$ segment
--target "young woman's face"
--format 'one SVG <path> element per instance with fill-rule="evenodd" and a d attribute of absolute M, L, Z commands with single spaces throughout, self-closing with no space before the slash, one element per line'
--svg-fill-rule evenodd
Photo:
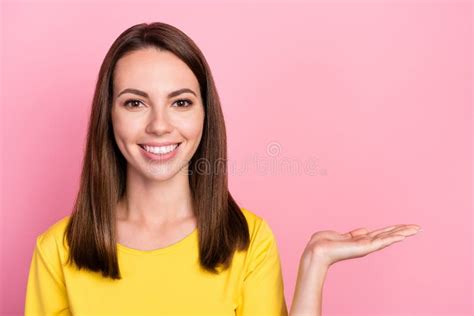
<path fill-rule="evenodd" d="M 128 167 L 132 168 L 147 177 L 159 180 L 165 180 L 172 177 L 181 170 L 187 171 L 187 165 L 198 147 L 201 139 L 205 114 L 197 78 L 186 64 L 172 53 L 151 48 L 145 48 L 131 53 L 119 59 L 116 65 L 113 81 L 113 91 L 112 118 L 113 130 L 116 142 L 120 150 L 128 162 Z M 166 146 L 159 146 L 164 143 L 179 144 L 177 148 Z M 172 149 L 170 154 L 162 154 Z"/>

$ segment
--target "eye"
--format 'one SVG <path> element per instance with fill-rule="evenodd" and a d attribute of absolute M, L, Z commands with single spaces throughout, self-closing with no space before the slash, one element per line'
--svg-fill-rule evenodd
<path fill-rule="evenodd" d="M 178 103 L 182 104 L 177 106 L 179 107 L 188 107 L 193 104 L 192 101 L 191 101 L 188 99 L 179 99 L 174 103 Z M 188 105 L 181 105 L 184 104 L 180 102 L 188 102 Z"/>
<path fill-rule="evenodd" d="M 124 102 L 124 106 L 130 108 L 139 108 L 140 103 L 142 103 L 140 100 L 136 99 L 130 99 Z M 174 102 L 178 104 L 177 108 L 178 107 L 187 107 L 193 104 L 193 102 L 188 99 L 178 99 L 178 100 Z M 185 105 L 186 103 L 187 101 L 187 105 Z"/>
<path fill-rule="evenodd" d="M 126 107 L 133 108 L 137 108 L 140 106 L 136 106 L 137 104 L 138 103 L 141 103 L 141 101 L 136 99 L 128 99 L 130 100 L 125 101 L 124 106 Z M 138 102 L 137 103 L 136 103 L 134 102 Z M 128 105 L 131 104 L 130 106 Z"/>

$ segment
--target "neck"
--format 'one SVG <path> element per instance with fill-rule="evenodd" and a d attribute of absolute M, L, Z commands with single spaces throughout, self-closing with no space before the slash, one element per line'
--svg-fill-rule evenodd
<path fill-rule="evenodd" d="M 130 168 L 127 168 L 127 179 L 125 197 L 118 203 L 117 212 L 117 220 L 127 221 L 149 225 L 158 225 L 166 223 L 170 223 L 184 220 L 194 216 L 192 208 L 192 199 L 189 178 L 186 171 L 181 171 L 169 179 L 161 181 L 144 177 Z"/>

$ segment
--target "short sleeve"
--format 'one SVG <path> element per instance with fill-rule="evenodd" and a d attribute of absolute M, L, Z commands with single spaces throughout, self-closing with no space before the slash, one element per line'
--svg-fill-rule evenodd
<path fill-rule="evenodd" d="M 236 316 L 287 316 L 288 313 L 284 295 L 284 288 L 279 253 L 276 240 L 271 229 L 264 219 L 261 219 L 259 225 L 254 244 L 249 249 L 249 264 L 243 280 L 243 285 L 240 303 L 236 310 Z"/>
<path fill-rule="evenodd" d="M 37 238 L 30 266 L 27 285 L 25 303 L 25 316 L 54 315 L 71 315 L 69 309 L 65 285 L 60 266 L 59 256 L 55 252 L 55 248 L 51 241 L 47 241 L 45 249 L 42 248 L 42 235 Z"/>

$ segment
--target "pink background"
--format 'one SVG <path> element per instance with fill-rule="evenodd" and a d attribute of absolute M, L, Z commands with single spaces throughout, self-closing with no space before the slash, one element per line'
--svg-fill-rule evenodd
<path fill-rule="evenodd" d="M 240 204 L 266 219 L 276 235 L 281 255 L 287 303 L 291 305 L 299 258 L 312 232 L 331 229 L 343 232 L 360 227 L 372 229 L 399 223 L 415 223 L 423 227 L 424 232 L 364 257 L 340 262 L 330 268 L 324 289 L 323 315 L 473 315 L 472 160 L 472 2 L 446 1 L 400 1 L 272 2 L 223 4 L 197 1 L 149 2 L 84 1 L 80 3 L 2 1 L 2 104 L 2 164 L 1 261 L 1 315 L 22 315 L 27 276 L 36 236 L 61 217 L 69 214 L 77 191 L 88 117 L 95 82 L 102 59 L 115 38 L 128 27 L 143 22 L 162 21 L 176 26 L 189 35 L 203 51 L 211 67 L 220 95 L 227 124 L 229 143 L 230 189 Z M 273 170 L 257 167 L 255 157 L 261 164 L 272 165 Z"/>

